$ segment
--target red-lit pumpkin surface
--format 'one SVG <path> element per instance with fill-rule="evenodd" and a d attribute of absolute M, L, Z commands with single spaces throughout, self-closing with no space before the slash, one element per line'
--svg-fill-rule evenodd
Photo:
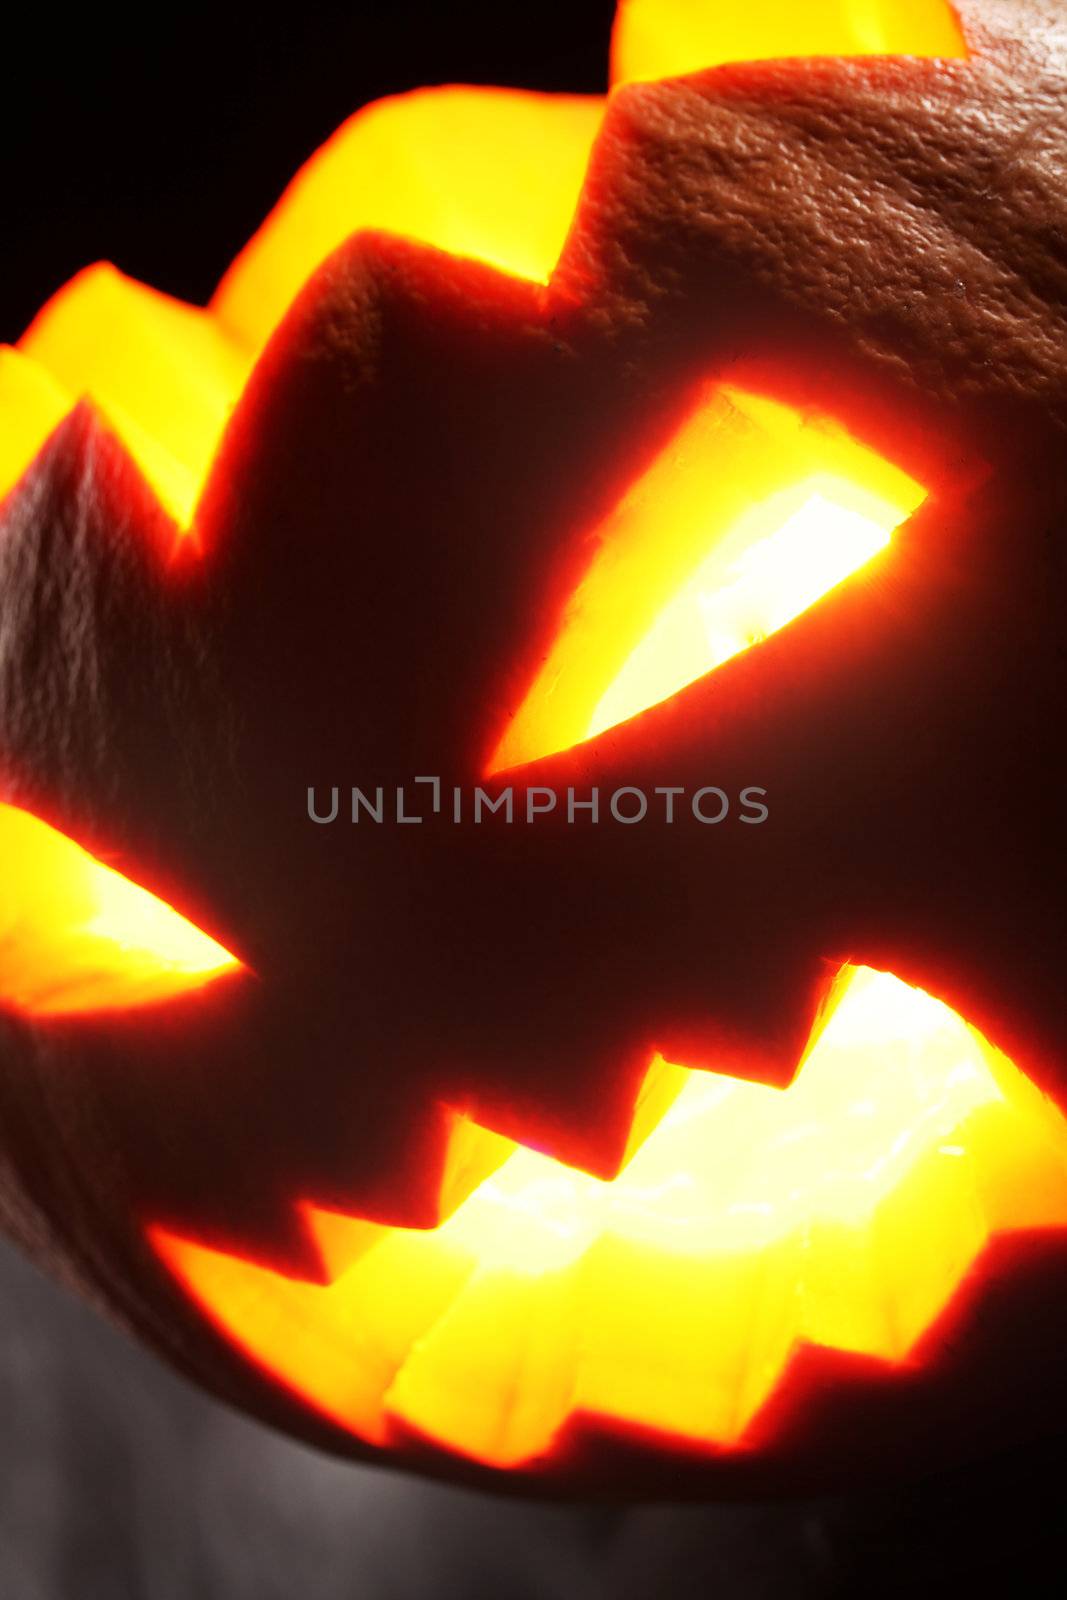
<path fill-rule="evenodd" d="M 100 264 L 74 279 L 0 360 L 0 1194 L 12 1233 L 207 1387 L 280 1426 L 341 1451 L 543 1492 L 718 1493 L 897 1469 L 1065 1424 L 1057 1353 L 1067 1330 L 1067 1167 L 1061 765 L 1066 270 L 1067 32 L 1052 7 L 997 0 L 796 6 L 628 0 L 616 21 L 608 99 L 464 88 L 425 89 L 360 111 L 302 170 L 203 311 L 167 299 Z M 349 820 L 350 787 L 405 798 L 420 822 Z M 658 798 L 638 826 L 581 805 L 598 795 Z M 455 814 L 479 786 L 524 813 Z M 329 825 L 308 816 L 308 792 L 341 799 Z"/>

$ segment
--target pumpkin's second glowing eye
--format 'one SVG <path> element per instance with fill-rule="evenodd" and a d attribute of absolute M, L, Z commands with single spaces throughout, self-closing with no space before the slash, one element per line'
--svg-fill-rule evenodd
<path fill-rule="evenodd" d="M 806 417 L 786 405 L 725 385 L 716 385 L 701 399 L 688 420 L 594 535 L 598 550 L 569 605 L 555 643 L 490 763 L 491 772 L 519 765 L 580 743 L 661 702 L 791 621 L 874 556 L 927 496 L 922 486 L 826 418 Z"/>
<path fill-rule="evenodd" d="M 164 902 L 99 861 L 67 837 L 28 812 L 0 804 L 0 854 L 5 866 L 0 891 L 0 1002 L 32 1015 L 51 1016 L 130 1007 L 175 996 L 240 965 L 234 956 Z"/>

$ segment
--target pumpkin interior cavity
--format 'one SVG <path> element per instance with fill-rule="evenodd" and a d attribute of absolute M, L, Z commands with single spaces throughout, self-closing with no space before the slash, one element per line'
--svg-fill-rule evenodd
<path fill-rule="evenodd" d="M 782 1090 L 657 1062 L 652 1070 L 659 1116 L 615 1180 L 606 1183 L 486 1132 L 486 1175 L 440 1226 L 428 1232 L 385 1227 L 304 1208 L 329 1272 L 327 1285 L 299 1281 L 155 1227 L 150 1236 L 162 1258 L 217 1325 L 266 1371 L 342 1427 L 371 1442 L 385 1444 L 398 1426 L 491 1466 L 513 1467 L 546 1454 L 570 1417 L 583 1414 L 663 1432 L 709 1448 L 744 1447 L 746 1432 L 787 1371 L 790 1355 L 803 1341 L 899 1364 L 912 1354 L 996 1232 L 1067 1225 L 1067 1122 L 1021 1073 L 946 1005 L 884 972 L 844 968 L 833 1006 L 790 1088 Z M 468 1122 L 455 1135 L 468 1141 L 479 1132 Z"/>
<path fill-rule="evenodd" d="M 595 553 L 562 618 L 555 642 L 489 762 L 490 773 L 525 764 L 595 736 L 667 698 L 780 628 L 872 558 L 927 496 L 921 485 L 826 418 L 805 415 L 781 403 L 724 384 L 713 386 L 699 399 L 686 422 L 592 537 Z"/>
<path fill-rule="evenodd" d="M 956 15 L 945 0 L 812 0 L 800 7 L 791 0 L 761 0 L 758 5 L 739 7 L 709 4 L 707 0 L 620 0 L 612 41 L 612 76 L 615 83 L 682 76 L 724 63 L 804 56 L 906 55 L 944 58 L 967 57 L 966 44 Z"/>

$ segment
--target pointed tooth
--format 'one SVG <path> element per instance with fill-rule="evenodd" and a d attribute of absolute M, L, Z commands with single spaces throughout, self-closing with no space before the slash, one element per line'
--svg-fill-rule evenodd
<path fill-rule="evenodd" d="M 935 1148 L 927 1150 L 871 1212 L 854 1223 L 824 1217 L 811 1224 L 803 1260 L 801 1337 L 815 1344 L 892 1361 L 902 1361 L 950 1299 L 989 1235 L 977 1194 L 971 1162 L 965 1147 L 961 1156 Z M 962 1134 L 959 1129 L 947 1143 L 953 1153 Z"/>
<path fill-rule="evenodd" d="M 316 1073 L 316 1082 L 329 1087 L 303 1101 L 292 1095 L 291 1078 L 283 1074 L 272 1082 L 272 1125 L 280 1128 L 288 1192 L 298 1197 L 315 1219 L 324 1214 L 337 1219 L 330 1232 L 343 1253 L 339 1231 L 345 1217 L 398 1229 L 433 1230 L 512 1153 L 512 1143 L 445 1106 L 416 1074 L 418 1066 L 402 1051 L 383 1058 L 367 1051 L 363 1072 L 345 1071 L 350 1042 L 337 1018 L 326 1018 L 320 1034 L 290 999 L 289 1008 L 265 1021 L 277 1059 Z"/>
<path fill-rule="evenodd" d="M 471 1193 L 503 1164 L 516 1148 L 514 1141 L 480 1125 L 462 1113 L 450 1113 L 447 1141 L 438 1188 L 437 1217 L 438 1222 L 446 1220 Z"/>
<path fill-rule="evenodd" d="M 408 1357 L 414 1345 L 444 1316 L 475 1268 L 469 1255 L 453 1246 L 436 1231 L 393 1229 L 361 1258 L 336 1286 L 354 1316 L 359 1316 L 362 1336 L 372 1342 L 388 1372 L 387 1387 Z"/>
<path fill-rule="evenodd" d="M 915 1343 L 945 1307 L 988 1239 L 988 1227 L 975 1189 L 969 1161 L 929 1150 L 879 1208 L 868 1230 L 877 1259 L 890 1344 L 879 1352 L 884 1358 L 899 1361 L 906 1357 Z"/>
<path fill-rule="evenodd" d="M 305 1227 L 319 1254 L 325 1282 L 333 1283 L 360 1260 L 373 1246 L 383 1241 L 390 1231 L 388 1226 L 304 1203 L 297 1208 Z"/>
<path fill-rule="evenodd" d="M 154 1211 L 148 1233 L 156 1230 L 186 1240 L 204 1250 L 279 1276 L 280 1281 L 311 1288 L 323 1286 L 328 1277 L 321 1248 L 298 1211 L 279 1197 L 268 1195 L 257 1197 L 246 1191 L 235 1193 L 224 1208 L 216 1195 L 206 1196 L 200 1214 L 193 1199 L 183 1200 L 179 1215 L 171 1216 L 165 1208 Z"/>
<path fill-rule="evenodd" d="M 636 1098 L 629 1133 L 618 1170 L 623 1170 L 659 1124 L 684 1087 L 690 1073 L 685 1068 L 668 1062 L 657 1053 L 648 1069 Z"/>
<path fill-rule="evenodd" d="M 880 1279 L 881 1263 L 868 1228 L 818 1220 L 807 1229 L 798 1258 L 799 1338 L 814 1344 L 862 1354 L 878 1355 L 892 1347 L 893 1317 Z"/>
<path fill-rule="evenodd" d="M 577 1273 L 573 1266 L 537 1274 L 490 1267 L 476 1273 L 433 1327 L 412 1350 L 385 1400 L 392 1420 L 485 1463 L 505 1468 L 529 1461 L 546 1451 L 566 1416 L 574 1383 L 577 1331 Z"/>
<path fill-rule="evenodd" d="M 392 1370 L 354 1313 L 359 1309 L 353 1298 L 326 1287 L 300 1282 L 232 1255 L 210 1249 L 155 1228 L 149 1236 L 161 1258 L 224 1333 L 270 1375 L 341 1426 L 372 1443 L 385 1442 L 379 1400 Z"/>
<path fill-rule="evenodd" d="M 221 1329 L 269 1373 L 331 1419 L 371 1443 L 387 1441 L 382 1398 L 415 1341 L 444 1313 L 470 1272 L 470 1262 L 455 1251 L 440 1248 L 433 1235 L 387 1229 L 338 1280 L 326 1286 L 298 1281 L 224 1252 L 212 1250 L 156 1227 L 148 1235 L 158 1254 Z"/>
<path fill-rule="evenodd" d="M 790 1249 L 784 1244 L 753 1254 L 670 1255 L 609 1235 L 589 1251 L 583 1274 L 582 1356 L 576 1392 L 576 1409 L 708 1442 L 734 1442 L 776 1381 L 794 1339 L 795 1315 Z"/>

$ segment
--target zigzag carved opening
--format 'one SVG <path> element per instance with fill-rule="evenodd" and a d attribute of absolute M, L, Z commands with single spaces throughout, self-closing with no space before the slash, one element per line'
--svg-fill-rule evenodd
<path fill-rule="evenodd" d="M 398 234 L 544 284 L 549 280 L 570 229 L 607 102 L 603 96 L 551 95 L 481 87 L 445 86 L 380 100 L 356 113 L 300 169 L 263 225 L 228 270 L 207 310 L 149 289 L 102 262 L 78 274 L 38 314 L 14 351 L 0 348 L 0 499 L 16 484 L 50 434 L 82 396 L 89 395 L 115 430 L 180 528 L 188 528 L 224 428 L 262 348 L 311 274 L 346 238 L 367 228 Z M 947 0 L 822 0 L 802 8 L 776 0 L 735 13 L 694 0 L 622 0 L 611 45 L 613 84 L 694 72 L 724 62 L 788 56 L 899 54 L 963 58 L 967 48 Z"/>
<path fill-rule="evenodd" d="M 613 1182 L 602 1182 L 487 1132 L 482 1179 L 439 1227 L 424 1232 L 384 1227 L 303 1207 L 330 1280 L 324 1285 L 301 1282 L 154 1227 L 150 1235 L 159 1254 L 202 1308 L 247 1355 L 299 1397 L 363 1440 L 385 1445 L 397 1424 L 488 1465 L 508 1468 L 546 1456 L 569 1416 L 585 1412 L 719 1449 L 744 1447 L 747 1427 L 783 1379 L 793 1349 L 803 1341 L 901 1364 L 974 1267 L 991 1235 L 1009 1229 L 1067 1227 L 1067 1122 L 1019 1071 L 948 1007 L 887 973 L 845 967 L 831 1013 L 785 1091 L 658 1062 L 650 1069 L 641 1121 L 655 1123 Z M 477 1144 L 480 1130 L 461 1121 L 456 1138 Z"/>

